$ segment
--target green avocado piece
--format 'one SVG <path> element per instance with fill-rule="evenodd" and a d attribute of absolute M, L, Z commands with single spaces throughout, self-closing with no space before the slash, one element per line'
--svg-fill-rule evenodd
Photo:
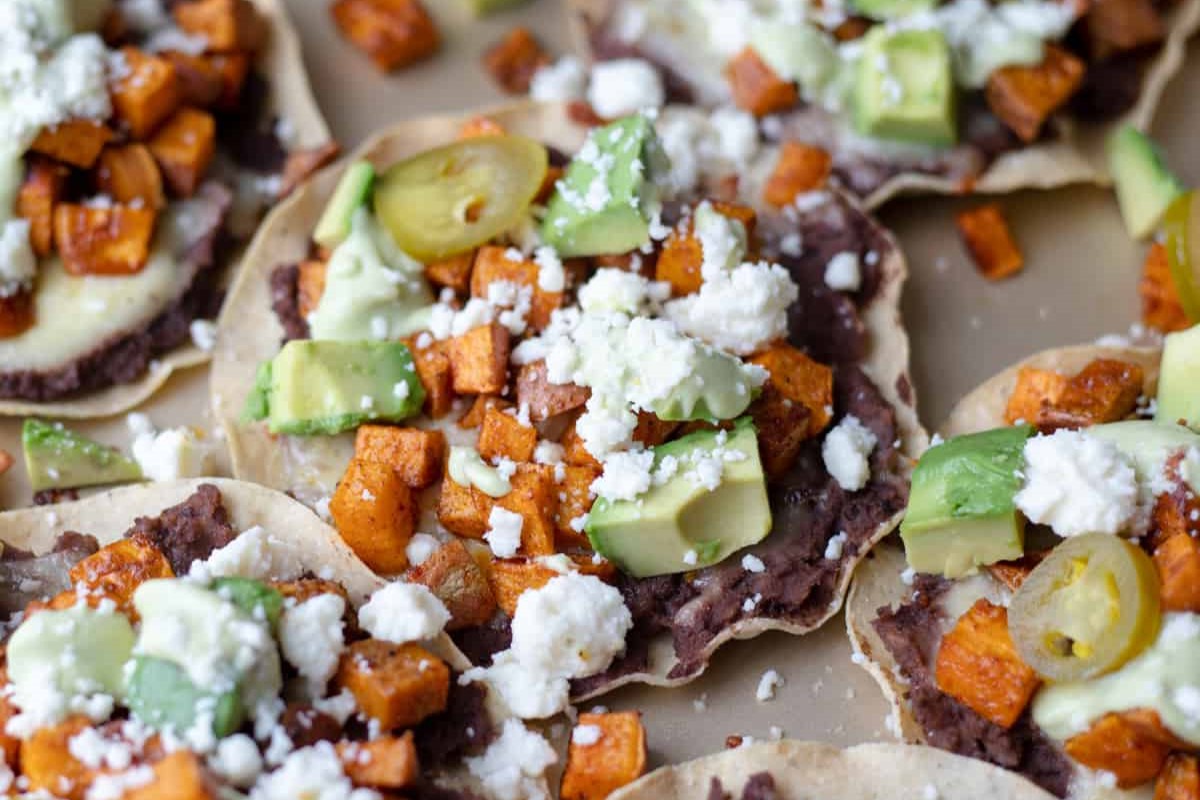
<path fill-rule="evenodd" d="M 500 11 L 519 6 L 527 2 L 527 0 L 466 0 L 469 8 L 475 15 L 480 16 Z"/>
<path fill-rule="evenodd" d="M 283 607 L 283 595 L 277 590 L 261 581 L 238 577 L 222 577 L 214 580 L 209 588 L 220 597 L 227 600 L 247 614 L 256 619 L 264 619 L 273 628 L 277 626 Z"/>
<path fill-rule="evenodd" d="M 955 437 L 926 451 L 914 471 L 907 512 L 900 529 L 908 563 L 915 571 L 957 578 L 970 574 L 980 566 L 1021 557 L 1024 551 L 1024 519 L 1015 508 L 1014 497 L 1021 487 L 1020 471 L 1024 465 L 1023 445 L 1035 430 L 1031 425 L 1021 425 Z"/>
<path fill-rule="evenodd" d="M 615 501 L 599 498 L 588 517 L 585 530 L 595 550 L 635 578 L 689 571 L 718 563 L 736 551 L 761 541 L 771 530 L 771 516 L 754 425 L 743 418 L 732 431 L 698 431 L 654 449 L 654 467 L 657 471 L 668 458 L 679 466 L 675 474 L 634 501 Z M 688 476 L 703 459 L 733 453 L 739 454 L 724 462 L 720 483 L 711 490 Z"/>
<path fill-rule="evenodd" d="M 932 10 L 940 4 L 938 0 L 852 0 L 851 6 L 858 15 L 881 21 L 898 19 L 918 13 Z"/>
<path fill-rule="evenodd" d="M 653 177 L 667 170 L 667 160 L 651 121 L 643 115 L 635 114 L 593 130 L 584 145 L 572 160 L 549 202 L 541 230 L 541 238 L 565 258 L 628 252 L 649 243 L 649 223 L 661 205 Z"/>
<path fill-rule="evenodd" d="M 267 369 L 261 368 L 255 385 L 248 397 L 243 416 L 248 419 L 266 419 L 270 432 L 298 435 L 333 435 L 373 420 L 395 422 L 419 414 L 426 395 L 415 371 L 411 352 L 405 344 L 398 342 L 360 342 L 295 340 L 286 344 Z"/>
<path fill-rule="evenodd" d="M 1131 125 L 1125 125 L 1116 131 L 1108 141 L 1108 159 L 1122 216 L 1130 235 L 1139 240 L 1151 234 L 1161 221 L 1169 206 L 1186 191 L 1186 187 L 1170 172 L 1161 149 L 1151 138 Z"/>
<path fill-rule="evenodd" d="M 1149 484 L 1164 474 L 1165 464 L 1171 456 L 1192 447 L 1200 447 L 1200 435 L 1186 427 L 1172 422 L 1144 420 L 1128 420 L 1089 427 L 1086 431 L 1087 435 L 1110 442 L 1132 460 L 1140 483 Z M 1191 462 L 1185 461 L 1182 466 L 1184 479 L 1195 488 L 1200 486 L 1199 476 L 1189 474 L 1193 468 Z"/>
<path fill-rule="evenodd" d="M 72 488 L 137 481 L 143 478 L 140 466 L 115 448 L 101 444 L 71 431 L 61 424 L 30 418 L 24 421 L 22 429 L 22 445 L 27 473 L 34 492 L 55 488 Z"/>
<path fill-rule="evenodd" d="M 936 30 L 907 30 L 891 31 L 885 26 L 876 26 L 863 38 L 863 51 L 857 67 L 855 93 L 856 124 L 861 132 L 872 137 L 939 146 L 952 146 L 957 139 L 956 100 L 950 49 L 943 34 Z"/>
<path fill-rule="evenodd" d="M 756 22 L 751 29 L 750 44 L 762 59 L 779 75 L 787 80 L 798 82 L 807 97 L 822 89 L 833 80 L 841 65 L 836 49 L 830 37 L 817 27 L 805 22 L 784 22 L 777 20 L 762 20 Z"/>
<path fill-rule="evenodd" d="M 126 703 L 135 716 L 144 723 L 155 729 L 169 728 L 178 733 L 192 729 L 200 711 L 211 712 L 213 733 L 219 738 L 230 735 L 240 727 L 245 718 L 245 710 L 236 688 L 216 695 L 202 691 L 192 682 L 183 668 L 165 659 L 142 655 L 133 658 L 133 666 L 126 687 Z"/>
<path fill-rule="evenodd" d="M 46 686 L 48 682 L 66 695 L 104 693 L 119 699 L 123 696 L 123 669 L 131 654 L 136 637 L 129 621 L 123 614 L 100 611 L 80 604 L 66 609 L 42 611 L 29 617 L 14 632 L 7 645 L 7 667 L 9 680 L 14 684 L 30 686 Z"/>
<path fill-rule="evenodd" d="M 1159 422 L 1183 424 L 1192 429 L 1200 429 L 1200 326 L 1194 326 L 1186 330 L 1169 334 L 1165 337 L 1160 365 L 1155 420 Z"/>
<path fill-rule="evenodd" d="M 659 418 L 670 421 L 711 420 L 728 420 L 741 416 L 758 393 L 753 376 L 744 363 L 735 357 L 707 346 L 698 344 L 688 377 L 677 385 L 662 399 L 651 403 L 651 409 Z"/>
<path fill-rule="evenodd" d="M 374 167 L 367 161 L 358 161 L 348 167 L 342 175 L 321 216 L 314 230 L 313 239 L 316 243 L 331 250 L 338 246 L 349 236 L 354 212 L 367 202 L 373 187 L 376 173 Z"/>

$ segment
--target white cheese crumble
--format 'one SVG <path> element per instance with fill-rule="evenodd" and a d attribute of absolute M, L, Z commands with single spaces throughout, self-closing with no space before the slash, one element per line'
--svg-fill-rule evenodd
<path fill-rule="evenodd" d="M 842 555 L 849 536 L 843 531 L 830 538 L 824 551 L 824 559 L 834 561 L 840 559 Z"/>
<path fill-rule="evenodd" d="M 845 291 L 850 292 L 857 291 L 861 286 L 861 270 L 858 256 L 851 252 L 842 252 L 832 257 L 828 263 L 824 275 L 824 280 L 827 286 L 836 291 Z"/>
<path fill-rule="evenodd" d="M 577 726 L 573 729 L 571 740 L 572 744 L 583 746 L 591 746 L 596 744 L 603 738 L 603 729 L 597 725 L 586 724 Z"/>
<path fill-rule="evenodd" d="M 775 698 L 777 690 L 784 685 L 784 680 L 777 670 L 773 669 L 769 669 L 762 674 L 756 688 L 755 697 L 758 703 L 762 703 L 767 702 Z"/>
<path fill-rule="evenodd" d="M 441 545 L 440 541 L 432 535 L 424 533 L 417 533 L 410 540 L 406 547 L 406 556 L 410 565 L 419 566 L 427 561 Z"/>
<path fill-rule="evenodd" d="M 360 609 L 358 617 L 360 626 L 375 638 L 400 644 L 431 639 L 438 635 L 450 619 L 450 614 L 442 602 L 427 588 L 420 584 L 395 581 L 376 591 Z"/>
<path fill-rule="evenodd" d="M 827 434 L 822 446 L 822 455 L 826 469 L 844 491 L 854 492 L 862 489 L 870 479 L 870 468 L 868 457 L 877 444 L 877 437 L 853 415 L 848 415 Z"/>
<path fill-rule="evenodd" d="M 752 554 L 747 554 L 742 557 L 741 564 L 742 568 L 747 571 L 753 573 L 761 573 L 765 571 L 766 566 L 762 559 Z"/>
<path fill-rule="evenodd" d="M 273 536 L 260 526 L 254 526 L 237 536 L 228 544 L 212 552 L 207 560 L 194 562 L 189 573 L 189 577 L 204 582 L 220 577 L 241 577 L 245 578 L 290 580 L 299 577 L 305 569 L 294 548 L 286 541 Z"/>
<path fill-rule="evenodd" d="M 644 109 L 661 107 L 665 101 L 665 92 L 661 77 L 653 65 L 643 59 L 630 58 L 598 63 L 592 68 L 591 83 L 588 90 L 588 100 L 596 114 L 605 119 L 615 119 L 635 113 Z"/>
<path fill-rule="evenodd" d="M 214 753 L 209 756 L 207 763 L 209 768 L 219 776 L 233 785 L 242 788 L 250 786 L 257 780 L 263 769 L 263 760 L 257 745 L 249 735 L 236 733 L 220 740 Z"/>
<path fill-rule="evenodd" d="M 344 771 L 341 760 L 332 743 L 322 741 L 312 746 L 296 750 L 286 757 L 279 769 L 261 776 L 255 783 L 249 794 L 250 800 L 295 800 L 299 798 L 312 798 L 316 800 L 380 800 L 381 794 L 372 790 L 354 787 Z"/>
<path fill-rule="evenodd" d="M 339 659 L 344 647 L 343 629 L 344 599 L 337 594 L 325 593 L 317 595 L 284 610 L 279 622 L 278 636 L 283 656 L 307 682 L 312 697 L 324 697 L 326 686 L 336 671 Z"/>
<path fill-rule="evenodd" d="M 537 280 L 538 288 L 543 291 L 554 293 L 564 291 L 566 282 L 564 265 L 554 249 L 548 246 L 540 246 L 534 250 L 534 262 L 539 268 Z"/>
<path fill-rule="evenodd" d="M 598 496 L 614 501 L 623 500 L 633 500 L 650 489 L 652 480 L 651 471 L 654 464 L 654 453 L 649 450 L 611 453 L 604 462 L 602 475 L 591 484 L 591 491 Z"/>
<path fill-rule="evenodd" d="M 699 291 L 668 302 L 664 307 L 665 316 L 676 324 L 680 331 L 734 354 L 747 355 L 756 351 L 762 344 L 786 336 L 788 329 L 787 311 L 799 296 L 799 289 L 785 268 L 763 261 L 755 263 L 744 263 L 726 272 L 705 277 Z"/>
<path fill-rule="evenodd" d="M 133 436 L 131 447 L 132 454 L 146 478 L 155 481 L 171 481 L 187 478 L 204 476 L 212 471 L 212 450 L 206 443 L 202 442 L 194 429 L 183 427 L 157 431 L 145 414 L 131 413 L 125 418 Z"/>
<path fill-rule="evenodd" d="M 1039 435 L 1027 440 L 1024 449 L 1025 464 L 1023 486 L 1014 499 L 1016 505 L 1031 522 L 1048 525 L 1059 536 L 1071 536 L 1086 533 L 1118 534 L 1131 528 L 1137 520 L 1139 511 L 1139 490 L 1133 464 L 1114 444 L 1092 437 L 1081 431 L 1061 430 L 1049 435 Z"/>
<path fill-rule="evenodd" d="M 524 518 L 519 514 L 495 505 L 490 512 L 488 523 L 490 528 L 484 535 L 484 539 L 490 547 L 493 554 L 498 558 L 509 558 L 515 556 L 520 548 Z"/>
<path fill-rule="evenodd" d="M 577 57 L 568 55 L 562 57 L 553 63 L 542 67 L 535 72 L 530 83 L 529 94 L 532 99 L 544 102 L 570 102 L 584 99 L 587 85 L 587 72 L 583 64 Z"/>
<path fill-rule="evenodd" d="M 10 297 L 31 288 L 37 269 L 37 260 L 30 243 L 30 224 L 28 220 L 20 219 L 6 221 L 0 229 L 0 298 Z"/>
<path fill-rule="evenodd" d="M 526 728 L 519 720 L 507 719 L 504 724 L 499 737 L 493 741 L 482 755 L 465 759 L 468 771 L 480 780 L 486 790 L 498 800 L 542 800 L 549 797 L 544 776 L 547 768 L 557 762 L 557 755 L 547 740 L 539 734 Z"/>
<path fill-rule="evenodd" d="M 194 346 L 205 352 L 212 352 L 216 346 L 217 332 L 217 326 L 212 320 L 196 319 L 189 324 L 189 334 Z"/>

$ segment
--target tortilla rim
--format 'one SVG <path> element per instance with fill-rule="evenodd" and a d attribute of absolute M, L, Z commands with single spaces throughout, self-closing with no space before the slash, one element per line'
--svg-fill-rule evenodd
<path fill-rule="evenodd" d="M 210 382 L 213 411 L 226 436 L 234 476 L 271 486 L 280 486 L 281 450 L 262 425 L 242 425 L 238 418 L 244 400 L 253 384 L 257 364 L 277 354 L 283 329 L 270 309 L 269 273 L 279 264 L 298 262 L 307 256 L 309 236 L 341 172 L 350 161 L 366 157 L 384 165 L 426 146 L 450 141 L 461 122 L 483 113 L 509 129 L 573 151 L 583 139 L 584 130 L 571 121 L 566 105 L 524 103 L 459 115 L 440 116 L 401 123 L 372 137 L 352 155 L 324 170 L 270 213 L 247 253 L 246 264 L 230 292 L 218 323 L 219 331 Z M 900 294 L 908 271 L 898 243 L 886 229 L 878 227 L 890 244 L 880 263 L 883 277 L 879 291 L 863 313 L 864 325 L 870 333 L 870 350 L 861 367 L 894 410 L 905 456 L 913 457 L 924 449 L 928 439 L 915 414 L 915 397 L 901 398 L 897 383 L 908 381 L 909 343 L 900 319 Z M 714 651 L 732 639 L 750 639 L 772 629 L 799 635 L 817 629 L 840 611 L 855 565 L 899 522 L 899 514 L 884 522 L 855 557 L 848 560 L 835 588 L 836 599 L 814 625 L 798 625 L 771 619 L 744 620 L 724 629 L 701 653 L 705 666 L 690 676 L 674 679 L 666 677 L 676 662 L 669 638 L 657 637 L 651 647 L 651 670 L 623 675 L 584 696 L 572 698 L 580 702 L 633 682 L 657 686 L 678 686 L 700 677 Z M 570 126 L 570 134 L 558 136 L 558 126 Z M 842 194 L 856 210 L 857 202 Z"/>
<path fill-rule="evenodd" d="M 1078 132 L 1073 124 L 1065 125 L 1063 141 L 1039 143 L 1002 154 L 981 174 L 966 186 L 962 182 L 915 172 L 903 172 L 891 178 L 860 201 L 867 210 L 874 210 L 899 195 L 918 194 L 956 195 L 973 194 L 1006 194 L 1022 189 L 1051 189 L 1079 183 L 1111 184 L 1106 155 L 1106 139 L 1112 131 L 1125 124 L 1131 124 L 1143 131 L 1148 130 L 1167 86 L 1183 66 L 1188 41 L 1200 28 L 1200 0 L 1186 0 L 1169 13 L 1168 34 L 1158 55 L 1154 57 L 1143 79 L 1137 103 L 1118 119 Z M 606 18 L 619 0 L 567 0 L 571 37 L 576 53 L 590 61 L 592 56 L 586 21 Z"/>
<path fill-rule="evenodd" d="M 817 798 L 824 800 L 890 800 L 897 797 L 918 797 L 931 788 L 940 800 L 981 800 L 985 798 L 1009 798 L 1013 800 L 1050 800 L 1053 796 L 1013 773 L 985 763 L 922 746 L 876 743 L 862 744 L 843 749 L 819 742 L 781 741 L 746 746 L 656 770 L 610 795 L 610 800 L 682 800 L 707 796 L 711 779 L 716 777 L 735 798 L 749 777 L 760 772 L 770 772 L 782 800 Z"/>
<path fill-rule="evenodd" d="M 855 573 L 846 604 L 846 626 L 855 661 L 875 679 L 891 707 L 897 738 L 910 742 L 923 742 L 923 732 L 905 701 L 906 682 L 900 675 L 898 666 L 871 625 L 879 608 L 903 603 L 909 591 L 900 576 L 908 566 L 895 536 L 876 547 L 872 557 L 861 563 Z M 948 437 L 1004 426 L 1004 410 L 1022 367 L 1032 367 L 1074 374 L 1095 358 L 1110 358 L 1138 363 L 1145 371 L 1144 392 L 1152 394 L 1157 384 L 1161 349 L 1149 347 L 1105 347 L 1094 344 L 1044 350 L 1008 368 L 971 391 L 954 408 L 938 433 Z M 1074 800 L 1133 798 L 1137 794 L 1089 785 L 1085 794 L 1070 794 Z"/>
<path fill-rule="evenodd" d="M 330 133 L 312 93 L 303 61 L 299 37 L 282 0 L 252 0 L 269 23 L 270 31 L 267 47 L 258 57 L 258 62 L 272 77 L 272 100 L 282 117 L 292 122 L 297 144 L 302 147 L 314 147 L 330 141 Z M 185 343 L 154 361 L 143 376 L 133 382 L 113 385 L 72 398 L 43 402 L 0 398 L 0 416 L 45 416 L 64 419 L 87 419 L 114 416 L 136 407 L 158 392 L 175 372 L 204 364 L 210 360 L 210 354 L 190 343 Z M 231 273 L 240 269 L 240 261 L 235 258 L 227 266 Z"/>

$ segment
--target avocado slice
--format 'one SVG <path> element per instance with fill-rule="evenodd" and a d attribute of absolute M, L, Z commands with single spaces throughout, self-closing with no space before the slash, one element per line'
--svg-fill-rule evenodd
<path fill-rule="evenodd" d="M 144 477 L 138 464 L 115 448 L 102 444 L 71 431 L 61 424 L 30 418 L 24 421 L 22 429 L 22 446 L 26 468 L 32 489 L 36 492 L 56 488 L 72 488 L 139 481 Z"/>
<path fill-rule="evenodd" d="M 340 244 L 349 236 L 354 212 L 366 203 L 370 196 L 374 183 L 376 174 L 373 165 L 365 161 L 359 161 L 350 165 L 342 175 L 321 216 L 314 230 L 313 239 L 317 244 L 332 250 Z"/>
<path fill-rule="evenodd" d="M 654 176 L 667 170 L 667 160 L 651 121 L 642 114 L 634 114 L 592 131 L 584 145 L 572 160 L 549 203 L 540 233 L 544 242 L 550 245 L 564 258 L 629 252 L 649 242 L 649 222 L 660 206 Z"/>
<path fill-rule="evenodd" d="M 771 517 L 764 474 L 760 462 L 755 427 L 744 417 L 732 431 L 699 431 L 654 448 L 654 469 L 658 469 L 668 457 L 676 460 L 679 470 L 662 484 L 654 486 L 635 501 L 611 501 L 599 497 L 589 515 L 585 530 L 594 549 L 636 578 L 690 571 L 720 562 L 734 552 L 763 540 L 771 530 Z M 739 460 L 726 460 L 720 484 L 711 490 L 692 480 L 688 473 L 696 462 L 718 455 L 737 452 Z"/>
<path fill-rule="evenodd" d="M 229 601 L 245 613 L 257 619 L 262 618 L 273 628 L 277 625 L 283 609 L 283 595 L 276 589 L 258 580 L 238 577 L 222 577 L 214 580 L 209 588 L 220 597 Z"/>
<path fill-rule="evenodd" d="M 779 75 L 785 79 L 798 82 L 807 96 L 811 96 L 825 87 L 835 76 L 841 63 L 831 38 L 817 27 L 805 22 L 782 22 L 778 20 L 757 20 L 751 30 L 750 43 L 759 56 Z M 888 0 L 874 0 L 879 3 Z"/>
<path fill-rule="evenodd" d="M 1151 138 L 1131 125 L 1125 125 L 1115 132 L 1108 141 L 1108 159 L 1122 216 L 1130 235 L 1140 240 L 1153 232 L 1172 203 L 1186 192 L 1186 188 L 1177 177 L 1170 172 L 1161 149 Z"/>
<path fill-rule="evenodd" d="M 1021 557 L 1024 551 L 1024 520 L 1015 507 L 1014 498 L 1021 487 L 1020 471 L 1024 465 L 1023 445 L 1035 430 L 1031 425 L 1021 425 L 955 437 L 926 451 L 914 471 L 907 512 L 900 529 L 908 563 L 915 571 L 958 578 L 971 573 L 980 566 Z"/>
<path fill-rule="evenodd" d="M 884 21 L 897 19 L 921 12 L 932 10 L 940 4 L 939 0 L 854 0 L 851 4 L 857 14 L 876 20 Z"/>
<path fill-rule="evenodd" d="M 260 368 L 243 413 L 244 419 L 255 420 L 266 419 L 270 432 L 298 435 L 333 435 L 373 420 L 396 422 L 418 414 L 424 402 L 425 392 L 417 376 L 410 349 L 401 342 L 359 342 L 295 340 L 286 344 L 269 365 Z"/>
<path fill-rule="evenodd" d="M 178 733 L 190 730 L 194 725 L 200 708 L 211 710 L 213 734 L 219 738 L 230 735 L 240 727 L 245 718 L 245 710 L 236 688 L 220 693 L 203 692 L 192 682 L 183 668 L 165 659 L 137 654 L 133 659 L 133 665 L 126 687 L 126 703 L 139 720 L 155 729 L 169 728 Z"/>
<path fill-rule="evenodd" d="M 891 30 L 886 26 L 876 26 L 863 38 L 863 50 L 856 73 L 855 104 L 856 125 L 861 132 L 872 137 L 939 146 L 952 146 L 957 138 L 956 97 L 950 48 L 943 34 L 936 30 Z"/>
<path fill-rule="evenodd" d="M 103 693 L 119 699 L 125 695 L 123 669 L 133 650 L 135 635 L 128 618 L 118 613 L 102 612 L 84 605 L 76 605 L 66 609 L 41 611 L 29 617 L 16 629 L 6 645 L 8 678 L 14 683 L 46 688 L 48 683 L 65 695 Z M 69 659 L 63 657 L 69 650 L 74 657 Z"/>
<path fill-rule="evenodd" d="M 1155 420 L 1159 422 L 1182 424 L 1194 429 L 1200 428 L 1200 392 L 1196 391 L 1200 384 L 1200 325 L 1165 336 L 1160 366 Z"/>

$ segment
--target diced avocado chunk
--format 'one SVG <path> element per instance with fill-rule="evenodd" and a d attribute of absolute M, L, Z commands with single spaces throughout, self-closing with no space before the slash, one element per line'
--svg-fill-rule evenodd
<path fill-rule="evenodd" d="M 1112 135 L 1108 143 L 1108 159 L 1122 216 L 1131 236 L 1140 239 L 1150 235 L 1158 225 L 1169 206 L 1186 191 L 1186 187 L 1170 172 L 1160 148 L 1151 138 L 1131 125 L 1124 125 Z"/>
<path fill-rule="evenodd" d="M 245 710 L 236 688 L 219 693 L 203 692 L 192 682 L 183 668 L 172 662 L 161 658 L 139 655 L 134 657 L 126 691 L 126 703 L 139 720 L 155 729 L 171 729 L 180 734 L 193 728 L 200 714 L 212 714 L 212 733 L 218 737 L 228 736 L 237 730 L 245 719 Z"/>
<path fill-rule="evenodd" d="M 418 414 L 424 402 L 424 390 L 416 374 L 410 349 L 401 342 L 359 342 L 295 340 L 286 344 L 267 369 L 260 369 L 259 379 L 248 398 L 244 416 L 250 419 L 266 419 L 270 432 L 297 435 L 333 435 L 370 421 L 396 422 Z"/>
<path fill-rule="evenodd" d="M 754 425 L 743 419 L 730 431 L 699 431 L 653 449 L 655 470 L 662 470 L 664 462 L 675 464 L 675 473 L 663 483 L 654 486 L 635 501 L 611 501 L 599 497 L 587 519 L 586 532 L 595 550 L 635 578 L 689 571 L 716 564 L 738 550 L 761 541 L 771 530 L 771 516 Z M 713 464 L 717 459 L 723 468 L 719 483 L 712 490 L 703 484 L 698 472 Z"/>
<path fill-rule="evenodd" d="M 1186 330 L 1169 334 L 1165 338 L 1161 357 L 1155 420 L 1161 422 L 1183 424 L 1192 429 L 1200 429 L 1200 326 L 1194 326 Z"/>
<path fill-rule="evenodd" d="M 732 420 L 744 413 L 758 392 L 754 372 L 737 358 L 705 345 L 698 345 L 688 376 L 670 391 L 665 398 L 651 403 L 651 409 L 661 419 L 674 421 L 703 420 Z"/>
<path fill-rule="evenodd" d="M 856 123 L 861 132 L 873 137 L 938 146 L 951 146 L 957 140 L 956 102 L 950 49 L 943 34 L 936 30 L 890 30 L 885 26 L 876 26 L 865 36 L 856 75 L 855 100 Z"/>
<path fill-rule="evenodd" d="M 358 161 L 348 167 L 342 175 L 317 224 L 312 237 L 317 244 L 330 249 L 337 247 L 349 236 L 354 212 L 366 203 L 370 195 L 376 175 L 373 165 L 365 161 Z"/>
<path fill-rule="evenodd" d="M 541 238 L 565 258 L 629 252 L 649 242 L 649 225 L 660 204 L 654 177 L 666 171 L 666 158 L 651 121 L 642 114 L 634 114 L 592 131 L 583 147 L 570 163 L 549 203 L 541 229 Z"/>
<path fill-rule="evenodd" d="M 468 6 L 473 13 L 480 16 L 508 9 L 524 4 L 528 0 L 466 0 Z"/>
<path fill-rule="evenodd" d="M 66 609 L 41 611 L 29 617 L 14 632 L 7 645 L 7 667 L 9 680 L 19 686 L 50 686 L 67 695 L 104 693 L 117 698 L 123 697 L 124 678 L 123 669 L 133 650 L 135 635 L 129 620 L 123 614 L 99 611 L 81 604 Z"/>
<path fill-rule="evenodd" d="M 1021 557 L 1024 551 L 1024 520 L 1015 507 L 1014 498 L 1021 487 L 1020 471 L 1024 465 L 1023 446 L 1034 431 L 1033 426 L 1021 425 L 955 437 L 928 450 L 921 458 L 914 472 L 906 516 L 900 527 L 909 566 L 919 572 L 957 578 L 971 573 L 980 566 Z"/>
<path fill-rule="evenodd" d="M 857 14 L 876 20 L 894 20 L 936 8 L 939 4 L 939 0 L 854 0 L 851 4 Z"/>
<path fill-rule="evenodd" d="M 32 489 L 36 491 L 57 488 L 72 488 L 137 481 L 143 478 L 140 466 L 115 448 L 104 445 L 71 431 L 61 424 L 30 418 L 24 421 L 22 429 L 22 446 L 26 468 Z"/>
<path fill-rule="evenodd" d="M 1112 443 L 1133 461 L 1139 482 L 1148 485 L 1164 476 L 1166 461 L 1173 455 L 1194 447 L 1200 447 L 1200 435 L 1188 428 L 1171 422 L 1143 420 L 1127 420 L 1118 422 L 1098 425 L 1087 428 L 1086 435 Z M 1191 460 L 1185 460 L 1180 466 L 1185 480 L 1195 488 L 1200 488 L 1199 476 L 1191 474 L 1197 469 Z"/>
<path fill-rule="evenodd" d="M 277 625 L 283 606 L 283 596 L 278 590 L 258 580 L 238 577 L 222 577 L 214 580 L 209 588 L 220 597 L 232 603 L 243 612 L 256 619 L 263 619 L 273 627 Z"/>
<path fill-rule="evenodd" d="M 807 96 L 819 91 L 834 78 L 841 65 L 837 52 L 830 37 L 814 25 L 803 22 L 785 22 L 777 20 L 759 20 L 751 28 L 751 46 L 776 74 L 787 80 L 798 82 Z"/>

